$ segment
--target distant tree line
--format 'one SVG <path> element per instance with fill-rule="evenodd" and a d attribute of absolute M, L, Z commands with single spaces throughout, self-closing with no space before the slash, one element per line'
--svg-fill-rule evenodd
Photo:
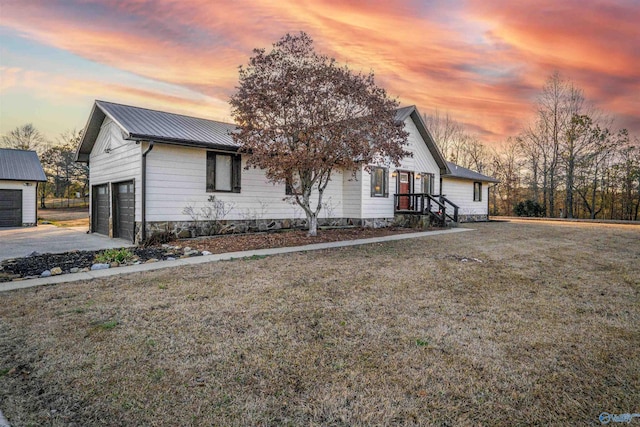
<path fill-rule="evenodd" d="M 500 179 L 500 183 L 490 187 L 490 213 L 494 215 L 511 215 L 576 218 L 640 220 L 640 138 L 630 135 L 627 129 L 613 129 L 613 118 L 597 109 L 585 99 L 583 91 L 555 72 L 547 80 L 535 102 L 535 114 L 530 123 L 523 124 L 519 134 L 510 137 L 499 146 L 490 149 L 480 143 L 478 138 L 465 130 L 464 126 L 448 115 L 437 112 L 424 116 L 431 134 L 447 159 L 460 165 Z"/>
<path fill-rule="evenodd" d="M 38 194 L 41 209 L 47 207 L 47 199 L 66 199 L 68 204 L 71 199 L 75 199 L 79 193 L 82 199 L 88 194 L 88 165 L 74 162 L 75 153 L 83 131 L 66 131 L 60 134 L 54 142 L 49 141 L 30 123 L 18 127 L 2 136 L 0 146 L 6 148 L 36 151 L 39 157 L 48 181 L 38 184 Z"/>

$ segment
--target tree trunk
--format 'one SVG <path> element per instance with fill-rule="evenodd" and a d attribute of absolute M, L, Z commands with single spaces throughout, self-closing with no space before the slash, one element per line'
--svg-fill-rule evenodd
<path fill-rule="evenodd" d="M 318 222 L 317 213 L 310 213 L 312 214 L 307 214 L 308 227 L 308 231 L 307 235 L 309 236 L 313 236 L 313 237 L 317 236 L 317 230 Z"/>
<path fill-rule="evenodd" d="M 566 201 L 565 203 L 566 217 L 570 219 L 573 218 L 573 189 L 574 171 L 575 167 L 573 158 L 570 158 L 568 164 L 566 176 L 566 187 L 565 185 L 566 193 Z"/>

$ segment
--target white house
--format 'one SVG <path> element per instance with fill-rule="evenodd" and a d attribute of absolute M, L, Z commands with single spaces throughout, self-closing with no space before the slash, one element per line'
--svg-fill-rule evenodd
<path fill-rule="evenodd" d="M 491 184 L 499 183 L 499 180 L 457 165 L 451 162 L 447 162 L 449 172 L 442 176 L 442 194 L 453 203 L 458 206 L 458 219 L 461 222 L 480 221 L 487 221 L 489 210 L 489 188 Z"/>
<path fill-rule="evenodd" d="M 0 227 L 37 226 L 37 184 L 47 180 L 36 152 L 32 151 L 12 149 L 0 149 Z"/>
<path fill-rule="evenodd" d="M 236 125 L 96 100 L 76 153 L 76 161 L 89 163 L 91 231 L 138 242 L 155 233 L 168 232 L 184 237 L 203 232 L 205 225 L 217 224 L 216 232 L 239 232 L 255 229 L 266 230 L 302 226 L 306 220 L 303 210 L 286 199 L 289 187 L 268 182 L 263 171 L 256 169 L 244 169 L 246 162 L 230 135 Z M 413 213 L 427 206 L 436 214 L 445 210 L 447 201 L 440 208 L 435 198 L 419 196 L 424 193 L 439 194 L 442 175 L 449 173 L 445 160 L 432 139 L 415 106 L 397 109 L 396 120 L 404 122 L 409 135 L 407 150 L 414 155 L 402 160 L 400 167 L 373 167 L 369 173 L 363 168 L 355 174 L 335 172 L 325 192 L 319 224 L 349 224 L 378 227 L 393 223 L 398 212 Z M 453 208 L 449 203 L 448 214 L 452 214 Z"/>

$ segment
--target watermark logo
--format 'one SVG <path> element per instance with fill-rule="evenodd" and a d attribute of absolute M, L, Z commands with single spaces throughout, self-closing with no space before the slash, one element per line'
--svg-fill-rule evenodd
<path fill-rule="evenodd" d="M 636 413 L 630 414 L 631 413 L 621 414 L 611 414 L 606 412 L 602 412 L 599 416 L 600 423 L 604 425 L 613 422 L 623 422 L 630 423 L 633 418 L 640 418 L 640 413 Z"/>

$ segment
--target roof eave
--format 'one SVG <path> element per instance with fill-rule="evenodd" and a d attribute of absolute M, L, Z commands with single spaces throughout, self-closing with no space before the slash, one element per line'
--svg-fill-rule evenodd
<path fill-rule="evenodd" d="M 152 141 L 155 143 L 188 147 L 203 148 L 236 152 L 241 148 L 238 146 L 232 146 L 220 144 L 216 144 L 202 141 L 195 141 L 167 138 L 163 138 L 151 135 L 135 134 L 130 134 L 128 139 L 135 141 Z"/>

